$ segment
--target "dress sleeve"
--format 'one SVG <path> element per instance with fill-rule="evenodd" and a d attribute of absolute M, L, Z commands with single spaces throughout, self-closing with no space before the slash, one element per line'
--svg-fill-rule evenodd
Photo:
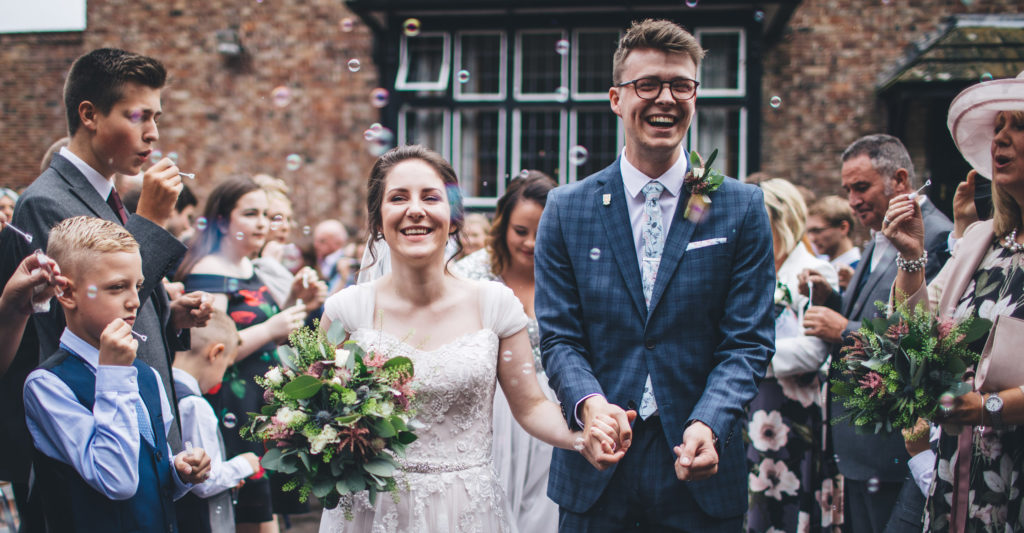
<path fill-rule="evenodd" d="M 340 322 L 347 333 L 351 333 L 361 328 L 372 328 L 373 322 L 375 283 L 365 283 L 350 286 L 329 297 L 324 304 L 324 316 L 332 322 Z"/>
<path fill-rule="evenodd" d="M 481 296 L 482 322 L 485 328 L 492 329 L 501 340 L 513 335 L 527 326 L 528 318 L 521 303 L 510 288 L 498 282 L 481 281 Z"/>

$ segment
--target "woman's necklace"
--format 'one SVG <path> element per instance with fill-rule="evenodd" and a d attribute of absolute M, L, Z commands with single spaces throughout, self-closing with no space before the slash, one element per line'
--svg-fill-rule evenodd
<path fill-rule="evenodd" d="M 1017 233 L 1017 229 L 1013 229 L 1009 234 L 999 241 L 1000 246 L 1014 253 L 1019 253 L 1024 252 L 1024 244 L 1019 243 L 1016 241 Z"/>

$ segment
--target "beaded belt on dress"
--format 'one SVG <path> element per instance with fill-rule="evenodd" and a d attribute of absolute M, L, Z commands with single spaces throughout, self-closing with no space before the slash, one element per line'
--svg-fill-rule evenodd
<path fill-rule="evenodd" d="M 486 460 L 473 463 L 465 462 L 412 462 L 399 460 L 399 463 L 404 471 L 412 473 L 440 473 L 460 471 L 487 466 L 488 462 Z"/>

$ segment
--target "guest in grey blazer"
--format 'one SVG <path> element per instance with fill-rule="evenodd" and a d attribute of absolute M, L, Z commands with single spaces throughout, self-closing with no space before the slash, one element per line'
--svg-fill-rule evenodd
<path fill-rule="evenodd" d="M 813 273 L 805 273 L 815 287 L 814 301 L 817 305 L 807 311 L 804 321 L 807 334 L 817 336 L 833 344 L 832 356 L 837 359 L 839 349 L 849 334 L 859 329 L 862 321 L 879 316 L 875 301 L 888 301 L 889 289 L 896 275 L 896 251 L 880 231 L 889 202 L 893 197 L 914 192 L 916 187 L 913 164 L 904 146 L 897 138 L 882 134 L 864 136 L 849 146 L 842 155 L 841 181 L 851 207 L 864 225 L 872 230 L 872 240 L 868 242 L 845 294 L 841 297 Z M 878 435 L 858 433 L 848 419 L 831 426 L 830 438 L 839 472 L 844 475 L 844 520 L 853 533 L 890 531 L 920 530 L 924 502 L 919 491 L 900 491 L 904 484 L 915 485 L 906 464 L 909 459 L 899 432 Z M 949 257 L 947 240 L 953 224 L 924 196 L 917 196 L 924 218 L 926 247 L 928 251 L 926 275 L 931 280 Z M 839 401 L 830 401 L 830 418 L 834 420 L 845 415 L 846 410 Z"/>
<path fill-rule="evenodd" d="M 114 187 L 114 174 L 134 175 L 140 173 L 158 139 L 157 120 L 162 113 L 160 95 L 167 75 L 160 61 L 122 50 L 97 49 L 77 59 L 69 71 L 64 94 L 71 143 L 54 156 L 49 167 L 20 195 L 11 224 L 32 236 L 31 243 L 7 227 L 0 237 L 0 283 L 5 284 L 20 260 L 34 250 L 46 248 L 50 228 L 63 219 L 81 215 L 96 217 L 123 224 L 140 244 L 145 282 L 139 294 L 141 303 L 134 329 L 147 338 L 138 347 L 138 357 L 161 373 L 165 391 L 174 391 L 171 375 L 171 359 L 174 351 L 189 348 L 188 328 L 206 324 L 212 305 L 204 302 L 199 292 L 170 301 L 161 281 L 175 266 L 187 248 L 163 228 L 182 187 L 177 167 L 166 157 L 146 170 L 137 213 L 128 216 Z M 65 325 L 60 306 L 52 301 L 48 312 L 36 314 L 24 336 L 12 367 L 0 384 L 0 421 L 5 436 L 4 453 L 0 453 L 0 478 L 22 483 L 27 482 L 32 445 L 24 420 L 22 386 L 27 373 L 58 348 L 58 339 Z M 167 439 L 176 451 L 181 449 L 180 434 L 175 424 Z M 92 287 L 78 287 L 73 290 L 92 291 Z M 178 403 L 170 396 L 170 406 Z"/>

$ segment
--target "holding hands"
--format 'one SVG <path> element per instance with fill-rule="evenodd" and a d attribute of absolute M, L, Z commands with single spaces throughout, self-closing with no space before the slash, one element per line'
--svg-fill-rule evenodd
<path fill-rule="evenodd" d="M 699 421 L 694 421 L 684 431 L 682 444 L 673 448 L 677 458 L 674 464 L 677 478 L 683 481 L 696 481 L 710 478 L 717 473 L 719 459 L 715 444 L 714 434 L 710 427 Z"/>
<path fill-rule="evenodd" d="M 588 398 L 584 401 L 581 411 L 584 430 L 576 441 L 576 447 L 595 468 L 602 471 L 621 460 L 631 443 L 632 435 L 631 423 L 636 417 L 636 411 L 623 409 L 616 405 L 608 403 L 604 396 L 596 395 Z"/>

